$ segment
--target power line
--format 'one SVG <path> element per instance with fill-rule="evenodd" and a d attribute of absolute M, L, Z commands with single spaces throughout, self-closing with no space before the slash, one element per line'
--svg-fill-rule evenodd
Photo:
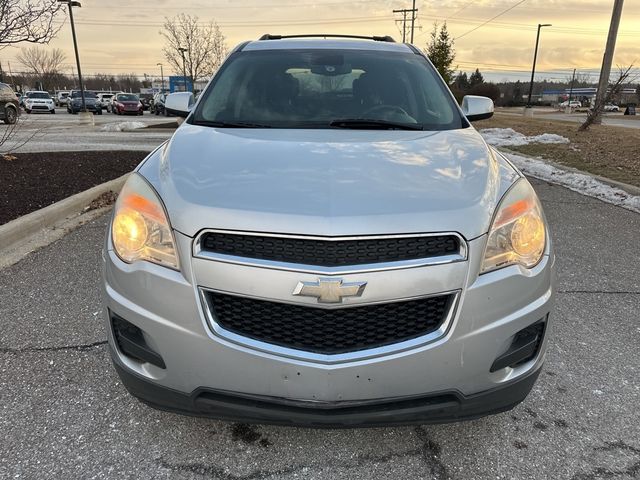
<path fill-rule="evenodd" d="M 454 40 L 457 40 L 475 31 L 491 22 L 497 18 L 507 13 L 526 1 L 527 0 L 520 0 L 519 2 L 501 12 L 497 15 L 482 23 L 474 28 L 455 38 Z"/>

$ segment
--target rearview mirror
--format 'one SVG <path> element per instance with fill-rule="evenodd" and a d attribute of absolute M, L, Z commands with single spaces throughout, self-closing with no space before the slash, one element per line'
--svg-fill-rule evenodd
<path fill-rule="evenodd" d="M 466 117 L 471 122 L 487 119 L 492 117 L 494 112 L 494 106 L 493 101 L 489 98 L 480 96 L 468 95 L 463 98 L 462 106 L 462 110 Z"/>
<path fill-rule="evenodd" d="M 165 102 L 165 110 L 169 113 L 183 118 L 188 116 L 195 103 L 193 92 L 179 92 L 167 95 Z"/>

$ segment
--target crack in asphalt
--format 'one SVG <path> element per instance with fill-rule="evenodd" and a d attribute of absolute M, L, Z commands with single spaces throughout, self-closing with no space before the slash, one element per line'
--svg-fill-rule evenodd
<path fill-rule="evenodd" d="M 605 479 L 619 477 L 625 477 L 636 478 L 640 472 L 640 458 L 626 468 L 618 469 L 613 469 L 602 467 L 594 467 L 591 472 L 583 473 L 576 473 L 571 480 L 588 480 Z M 622 450 L 633 453 L 638 457 L 640 457 L 640 449 L 627 444 L 621 440 L 613 442 L 605 442 L 605 446 L 595 447 L 592 450 L 599 451 L 609 452 Z"/>
<path fill-rule="evenodd" d="M 616 291 L 594 290 L 559 290 L 555 293 L 562 294 L 602 294 L 623 295 L 640 295 L 640 291 Z"/>
<path fill-rule="evenodd" d="M 422 426 L 417 426 L 414 430 L 418 438 L 422 443 L 421 451 L 425 462 L 431 471 L 432 477 L 435 480 L 442 480 L 450 478 L 446 465 L 442 462 L 441 455 L 442 450 L 440 445 L 431 439 L 428 435 L 426 429 Z"/>
<path fill-rule="evenodd" d="M 198 462 L 190 463 L 170 462 L 161 457 L 155 461 L 157 465 L 173 472 L 190 473 L 206 477 L 222 480 L 264 480 L 276 475 L 287 475 L 322 468 L 359 468 L 371 463 L 382 464 L 399 459 L 420 456 L 430 471 L 430 478 L 437 480 L 446 480 L 451 478 L 447 469 L 441 458 L 442 449 L 439 444 L 432 440 L 422 426 L 417 426 L 414 431 L 420 443 L 420 447 L 399 452 L 395 452 L 384 455 L 361 455 L 347 461 L 329 462 L 319 466 L 304 465 L 285 467 L 273 470 L 266 470 L 258 469 L 243 475 L 233 474 L 226 469 L 218 466 Z M 243 439 L 236 436 L 235 440 L 245 443 Z"/>
<path fill-rule="evenodd" d="M 0 353 L 13 354 L 44 352 L 67 351 L 71 350 L 80 351 L 85 351 L 108 344 L 106 340 L 86 344 L 72 345 L 53 347 L 32 347 L 16 348 L 0 347 Z"/>
<path fill-rule="evenodd" d="M 244 475 L 236 475 L 229 472 L 223 468 L 212 465 L 197 462 L 195 463 L 171 463 L 161 458 L 155 462 L 161 467 L 168 469 L 174 472 L 191 473 L 220 480 L 264 480 L 276 475 L 281 475 L 294 474 L 308 470 L 313 470 L 319 467 L 303 465 L 287 467 L 273 470 L 256 470 Z M 355 458 L 355 461 L 337 462 L 328 462 L 319 468 L 357 468 L 362 467 L 369 463 L 383 464 L 397 459 L 417 456 L 425 452 L 425 448 L 421 447 L 402 452 L 392 453 L 380 456 L 366 455 L 362 455 Z M 440 480 L 440 475 L 433 478 Z"/>

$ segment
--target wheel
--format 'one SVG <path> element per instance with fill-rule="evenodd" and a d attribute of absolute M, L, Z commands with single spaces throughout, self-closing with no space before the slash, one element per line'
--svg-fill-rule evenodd
<path fill-rule="evenodd" d="M 52 109 L 50 112 L 51 114 L 55 114 L 56 113 L 55 109 Z"/>
<path fill-rule="evenodd" d="M 144 113 L 143 111 L 139 111 L 138 115 L 142 116 Z"/>
<path fill-rule="evenodd" d="M 31 110 L 25 109 L 25 111 L 27 114 L 31 114 L 32 113 Z"/>
<path fill-rule="evenodd" d="M 5 114 L 4 123 L 7 124 L 15 124 L 17 120 L 17 111 L 12 107 L 5 107 Z"/>
<path fill-rule="evenodd" d="M 98 115 L 102 115 L 102 109 L 98 109 L 97 112 Z"/>

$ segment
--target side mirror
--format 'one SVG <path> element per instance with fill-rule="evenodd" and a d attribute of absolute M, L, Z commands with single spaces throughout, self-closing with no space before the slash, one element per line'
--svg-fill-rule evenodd
<path fill-rule="evenodd" d="M 195 103 L 194 96 L 192 92 L 179 92 L 167 95 L 165 101 L 165 108 L 168 113 L 184 118 L 188 116 Z"/>
<path fill-rule="evenodd" d="M 462 106 L 462 110 L 466 117 L 471 122 L 487 119 L 492 117 L 494 112 L 494 106 L 493 101 L 489 98 L 480 96 L 468 95 L 463 98 Z"/>

